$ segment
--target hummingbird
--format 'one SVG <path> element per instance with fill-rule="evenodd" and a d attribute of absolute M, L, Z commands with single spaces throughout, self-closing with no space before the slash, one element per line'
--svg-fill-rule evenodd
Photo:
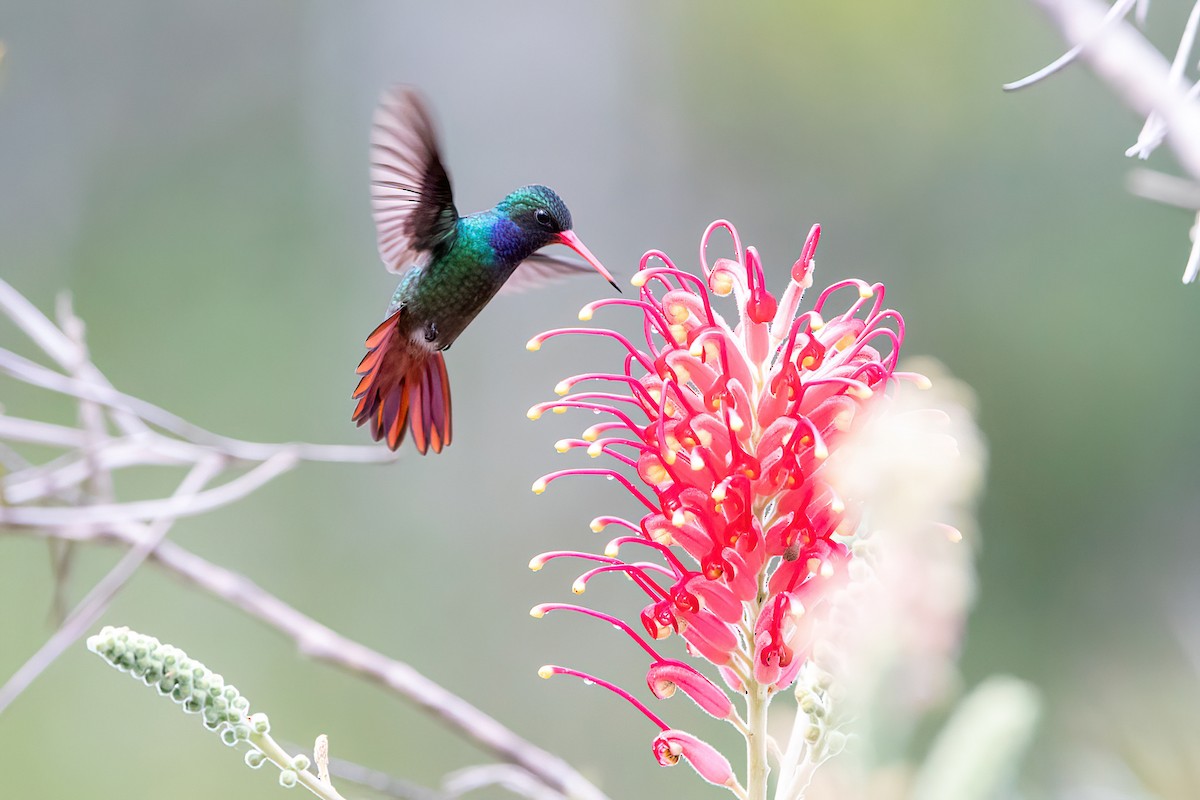
<path fill-rule="evenodd" d="M 620 291 L 612 276 L 572 230 L 572 216 L 561 198 L 547 186 L 531 185 L 515 189 L 491 209 L 461 217 L 455 207 L 450 178 L 440 156 L 435 128 L 422 96 L 412 87 L 397 86 L 385 93 L 375 113 L 370 144 L 372 204 L 379 254 L 387 270 L 402 275 L 381 322 L 366 339 L 367 353 L 355 371 L 361 377 L 352 395 L 358 402 L 352 417 L 359 427 L 368 422 L 373 440 L 383 440 L 395 451 L 409 429 L 418 452 L 439 452 L 452 441 L 451 398 L 444 353 L 497 292 L 528 289 L 559 277 L 595 269 Z M 585 260 L 586 264 L 537 252 L 550 244 L 564 244 Z"/>

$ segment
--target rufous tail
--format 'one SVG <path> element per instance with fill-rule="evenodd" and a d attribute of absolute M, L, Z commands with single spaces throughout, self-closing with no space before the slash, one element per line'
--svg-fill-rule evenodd
<path fill-rule="evenodd" d="M 360 426 L 369 422 L 372 437 L 377 441 L 385 438 L 389 448 L 396 450 L 404 440 L 406 429 L 411 429 L 413 443 L 422 455 L 430 449 L 437 453 L 450 444 L 452 435 L 450 386 L 442 353 L 422 348 L 401 333 L 399 322 L 402 309 L 390 316 L 372 332 L 365 342 L 368 352 L 356 369 L 361 377 L 352 397 L 359 400 L 352 418 Z"/>

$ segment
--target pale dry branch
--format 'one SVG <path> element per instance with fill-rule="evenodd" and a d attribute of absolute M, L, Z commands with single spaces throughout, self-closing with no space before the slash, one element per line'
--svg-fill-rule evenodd
<path fill-rule="evenodd" d="M 163 540 L 174 522 L 174 518 L 165 516 L 157 519 L 146 528 L 143 539 L 129 550 L 113 569 L 90 591 L 50 638 L 0 689 L 0 713 L 73 643 L 93 627 L 115 596 L 132 577 L 148 556 Z M 220 473 L 224 459 L 214 454 L 209 460 L 201 462 L 192 469 L 178 487 L 174 497 L 184 499 L 196 495 L 204 484 Z M 260 469 L 271 464 L 267 461 Z"/>
<path fill-rule="evenodd" d="M 1188 80 L 1186 70 L 1200 25 L 1200 0 L 1195 3 L 1182 33 L 1174 58 L 1170 61 L 1131 24 L 1123 18 L 1128 9 L 1124 0 L 1109 8 L 1096 0 L 1036 0 L 1057 26 L 1071 49 L 1068 54 L 1083 60 L 1115 92 L 1125 105 L 1147 119 L 1136 143 L 1125 152 L 1145 159 L 1163 140 L 1167 142 L 1185 172 L 1200 183 L 1200 83 Z M 1200 221 L 1200 214 L 1192 231 L 1192 246 L 1183 278 L 1184 283 L 1193 282 L 1200 267 L 1200 237 L 1195 234 Z M 1004 88 L 1018 88 L 1045 77 L 1044 71 Z"/>

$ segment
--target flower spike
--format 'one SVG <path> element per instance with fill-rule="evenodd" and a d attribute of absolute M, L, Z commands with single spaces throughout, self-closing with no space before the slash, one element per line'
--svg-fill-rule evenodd
<path fill-rule="evenodd" d="M 615 468 L 573 468 L 550 473 L 534 484 L 536 492 L 563 475 L 601 475 L 620 484 L 647 512 L 636 525 L 619 517 L 601 516 L 591 522 L 594 532 L 614 523 L 625 529 L 598 555 L 557 551 L 536 557 L 531 568 L 565 556 L 593 562 L 572 586 L 578 595 L 597 574 L 624 574 L 646 599 L 638 627 L 605 613 L 564 603 L 535 606 L 535 617 L 560 608 L 607 621 L 626 634 L 650 658 L 645 679 L 652 694 L 661 700 L 681 691 L 708 713 L 751 737 L 752 778 L 743 792 L 727 759 L 696 736 L 670 728 L 627 691 L 575 670 L 546 666 L 542 675 L 570 674 L 618 693 L 661 728 L 653 754 L 665 766 L 686 758 L 702 777 L 743 797 L 766 797 L 765 704 L 795 682 L 809 659 L 814 618 L 840 588 L 855 554 L 848 545 L 865 513 L 853 494 L 838 490 L 828 466 L 844 443 L 889 402 L 900 378 L 920 384 L 922 377 L 895 371 L 905 332 L 902 316 L 884 307 L 885 287 L 855 279 L 838 282 L 820 292 L 810 309 L 800 309 L 805 289 L 812 285 L 821 226 L 811 228 L 780 299 L 769 291 L 762 257 L 726 220 L 709 225 L 700 241 L 698 274 L 682 271 L 661 251 L 646 252 L 633 279 L 638 299 L 606 299 L 587 304 L 579 317 L 586 322 L 600 307 L 613 306 L 639 313 L 647 347 L 642 349 L 614 331 L 601 328 L 562 328 L 539 335 L 530 344 L 565 335 L 596 335 L 614 339 L 624 347 L 620 369 L 579 373 L 554 387 L 562 399 L 535 405 L 530 415 L 575 407 L 607 415 L 576 439 L 559 440 L 560 452 L 584 449 L 590 457 L 610 457 Z M 690 655 L 706 661 L 735 697 L 691 663 L 661 656 L 659 647 L 677 637 Z M 718 230 L 730 235 L 733 257 L 710 257 L 709 246 Z M 574 391 L 586 380 L 608 381 L 614 392 Z M 713 309 L 717 301 L 735 305 L 732 326 Z M 733 708 L 738 696 L 747 699 L 746 723 Z M 629 558 L 634 544 L 640 556 L 648 551 L 652 563 Z"/>

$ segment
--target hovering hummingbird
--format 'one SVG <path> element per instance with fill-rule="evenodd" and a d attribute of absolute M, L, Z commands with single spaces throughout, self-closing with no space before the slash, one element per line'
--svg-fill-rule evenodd
<path fill-rule="evenodd" d="M 410 87 L 397 86 L 385 94 L 375 114 L 371 142 L 371 177 L 373 208 L 380 256 L 388 270 L 402 275 L 382 322 L 365 341 L 368 351 L 356 370 L 361 378 L 352 396 L 358 400 L 352 419 L 360 426 L 368 422 L 374 440 L 385 439 L 393 451 L 402 443 L 408 427 L 419 453 L 439 452 L 452 441 L 450 385 L 443 354 L 498 291 L 529 288 L 561 276 L 589 270 L 586 265 L 536 252 L 550 244 L 566 244 L 620 291 L 612 277 L 572 230 L 571 213 L 555 192 L 545 186 L 531 185 L 516 189 L 491 209 L 460 217 L 454 204 L 450 179 L 440 157 L 434 127 L 421 95 Z"/>

